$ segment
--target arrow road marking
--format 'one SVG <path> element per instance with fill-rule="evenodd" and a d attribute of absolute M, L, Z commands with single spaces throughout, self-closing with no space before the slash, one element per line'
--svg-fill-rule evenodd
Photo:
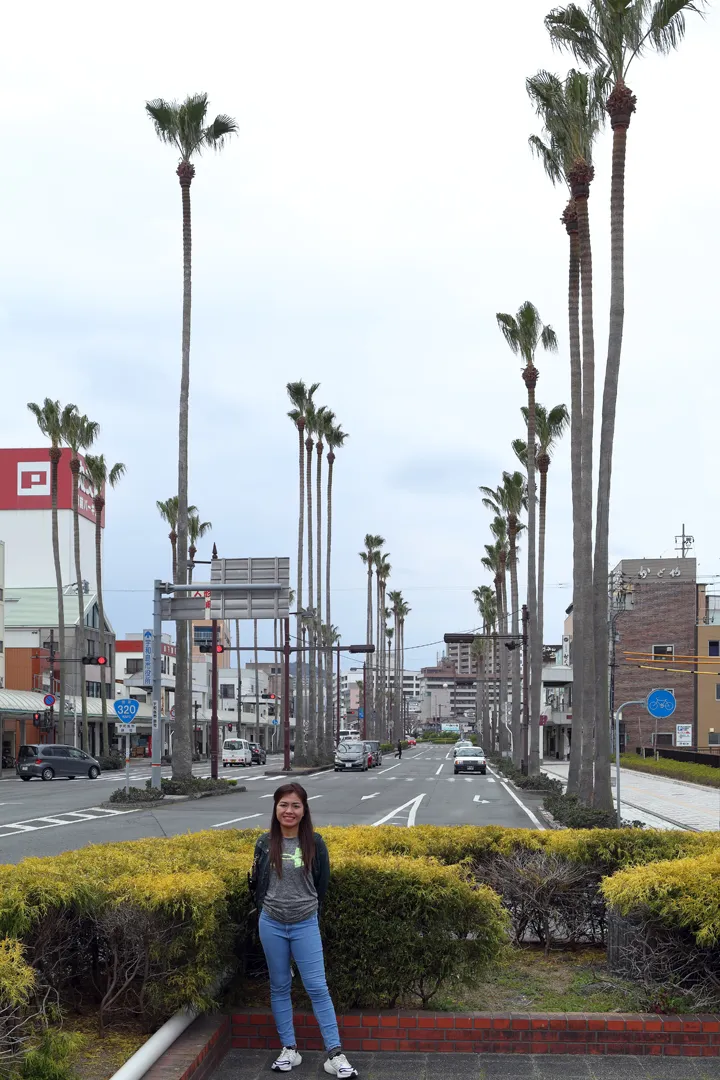
<path fill-rule="evenodd" d="M 491 778 L 488 778 L 487 782 L 490 783 L 494 783 L 496 782 L 495 779 Z"/>
<path fill-rule="evenodd" d="M 414 827 L 416 815 L 420 804 L 426 793 L 423 793 L 394 810 L 379 820 L 373 823 L 373 827 L 379 826 L 387 822 L 391 819 L 397 816 L 404 810 L 409 808 L 407 827 Z"/>
<path fill-rule="evenodd" d="M 483 804 L 487 804 L 491 801 L 490 800 L 482 799 L 479 795 L 475 795 L 473 802 Z"/>
<path fill-rule="evenodd" d="M 381 793 L 377 792 L 372 794 L 366 795 L 361 797 L 361 801 L 364 801 L 368 799 L 371 799 L 378 796 Z"/>

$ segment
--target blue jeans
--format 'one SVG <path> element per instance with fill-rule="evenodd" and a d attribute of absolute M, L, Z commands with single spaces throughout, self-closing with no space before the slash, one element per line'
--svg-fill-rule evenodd
<path fill-rule="evenodd" d="M 314 1013 L 327 1051 L 341 1046 L 335 1011 L 327 987 L 322 946 L 317 915 L 298 923 L 286 924 L 276 921 L 261 913 L 259 924 L 259 933 L 270 975 L 272 1011 L 282 1046 L 296 1046 L 291 997 L 291 957 L 295 962 L 305 989 L 311 1000 Z"/>

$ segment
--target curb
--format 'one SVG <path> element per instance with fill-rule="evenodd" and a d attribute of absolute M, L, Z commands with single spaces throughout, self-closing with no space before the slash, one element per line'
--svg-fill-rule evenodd
<path fill-rule="evenodd" d="M 193 1080 L 207 1080 L 222 1061 L 231 1047 L 231 1022 L 229 1016 L 214 1014 L 198 1017 L 175 1042 L 145 1074 L 143 1080 Z"/>
<path fill-rule="evenodd" d="M 200 792 L 182 795 L 166 795 L 160 800 L 129 802 L 107 802 L 98 804 L 103 808 L 108 809 L 116 809 L 123 807 L 141 810 L 162 808 L 170 807 L 178 803 L 233 794 L 247 791 L 246 786 L 241 785 L 224 790 L 205 792 Z"/>
<path fill-rule="evenodd" d="M 331 770 L 335 766 L 331 765 L 301 767 L 297 769 L 291 768 L 288 772 L 281 770 L 276 770 L 266 771 L 264 775 L 267 777 L 282 777 L 307 776 Z"/>

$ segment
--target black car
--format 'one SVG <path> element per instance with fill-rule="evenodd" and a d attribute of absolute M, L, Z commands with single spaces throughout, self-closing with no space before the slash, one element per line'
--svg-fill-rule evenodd
<path fill-rule="evenodd" d="M 262 765 L 266 764 L 267 757 L 266 750 L 258 744 L 250 741 L 251 758 L 252 764 L 258 764 Z"/>

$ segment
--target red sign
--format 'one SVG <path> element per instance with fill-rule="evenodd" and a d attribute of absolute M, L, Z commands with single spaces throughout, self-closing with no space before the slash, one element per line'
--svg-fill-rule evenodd
<path fill-rule="evenodd" d="M 0 510 L 46 510 L 52 508 L 51 491 L 51 470 L 48 448 L 34 449 L 16 448 L 12 449 L 0 449 Z M 64 447 L 58 467 L 58 509 L 72 510 L 72 474 L 70 469 L 71 451 Z M 92 490 L 83 478 L 84 459 L 80 456 L 81 468 L 78 498 L 79 514 L 91 521 L 95 521 Z"/>

